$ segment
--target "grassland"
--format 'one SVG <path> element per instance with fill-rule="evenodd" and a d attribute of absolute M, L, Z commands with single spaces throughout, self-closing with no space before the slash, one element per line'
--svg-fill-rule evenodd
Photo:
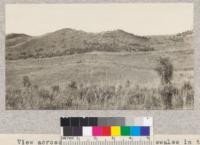
<path fill-rule="evenodd" d="M 194 100 L 193 79 L 194 74 L 193 69 L 193 58 L 194 52 L 190 49 L 166 49 L 164 50 L 160 50 L 144 52 L 95 52 L 97 51 L 86 53 L 47 58 L 34 58 L 14 60 L 6 60 L 6 109 L 192 109 Z M 166 87 L 161 85 L 160 78 L 155 69 L 158 64 L 158 57 L 169 57 L 174 67 L 174 73 L 171 85 Z M 164 93 L 172 93 L 172 106 L 166 108 Z M 26 86 L 23 82 L 24 76 L 28 76 L 30 85 Z"/>

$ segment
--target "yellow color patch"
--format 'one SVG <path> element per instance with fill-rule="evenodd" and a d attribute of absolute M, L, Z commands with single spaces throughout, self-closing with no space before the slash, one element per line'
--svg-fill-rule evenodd
<path fill-rule="evenodd" d="M 111 126 L 111 136 L 120 136 L 121 134 L 120 126 Z"/>

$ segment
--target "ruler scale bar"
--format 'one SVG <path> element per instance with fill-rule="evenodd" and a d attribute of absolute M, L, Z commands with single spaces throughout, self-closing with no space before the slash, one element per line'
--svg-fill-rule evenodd
<path fill-rule="evenodd" d="M 63 141 L 62 144 L 63 145 L 152 145 L 153 143 L 153 141 L 122 141 L 124 142 L 120 141 L 115 141 L 117 142 L 109 141 L 89 141 L 91 142 L 87 141 L 70 141 L 72 142 L 65 141 L 67 142 Z"/>

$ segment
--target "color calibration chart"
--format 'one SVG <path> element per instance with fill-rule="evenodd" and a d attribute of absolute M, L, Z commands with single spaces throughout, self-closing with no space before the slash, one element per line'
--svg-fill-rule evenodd
<path fill-rule="evenodd" d="M 153 118 L 151 117 L 135 117 L 131 118 L 119 117 L 63 117 L 65 118 L 61 118 L 60 122 L 61 126 L 61 133 L 62 145 L 132 145 L 137 144 L 141 142 L 143 145 L 148 144 L 152 144 L 153 142 Z"/>

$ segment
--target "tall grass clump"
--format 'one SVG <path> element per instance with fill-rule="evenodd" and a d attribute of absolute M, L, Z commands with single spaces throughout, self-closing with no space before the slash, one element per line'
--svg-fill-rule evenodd
<path fill-rule="evenodd" d="M 181 93 L 183 97 L 185 100 L 185 105 L 188 106 L 192 106 L 194 103 L 194 90 L 192 86 L 190 81 L 186 81 L 186 83 L 185 81 L 181 89 Z"/>
<path fill-rule="evenodd" d="M 168 65 L 172 65 L 165 62 L 163 67 L 163 63 L 160 64 L 158 71 L 158 73 L 161 79 L 161 85 L 157 87 L 149 87 L 134 85 L 131 81 L 127 80 L 119 85 L 106 85 L 88 84 L 82 83 L 72 80 L 66 83 L 65 86 L 60 87 L 59 85 L 55 85 L 47 87 L 38 86 L 31 81 L 30 77 L 26 76 L 22 77 L 21 87 L 17 88 L 7 88 L 6 93 L 6 105 L 7 109 L 21 110 L 26 109 L 38 109 L 43 110 L 68 109 L 72 110 L 81 109 L 87 110 L 85 109 L 178 109 L 189 108 L 193 105 L 194 99 L 194 93 L 193 88 L 190 82 L 186 82 L 180 87 L 176 87 L 172 82 L 172 75 L 173 73 Z"/>

